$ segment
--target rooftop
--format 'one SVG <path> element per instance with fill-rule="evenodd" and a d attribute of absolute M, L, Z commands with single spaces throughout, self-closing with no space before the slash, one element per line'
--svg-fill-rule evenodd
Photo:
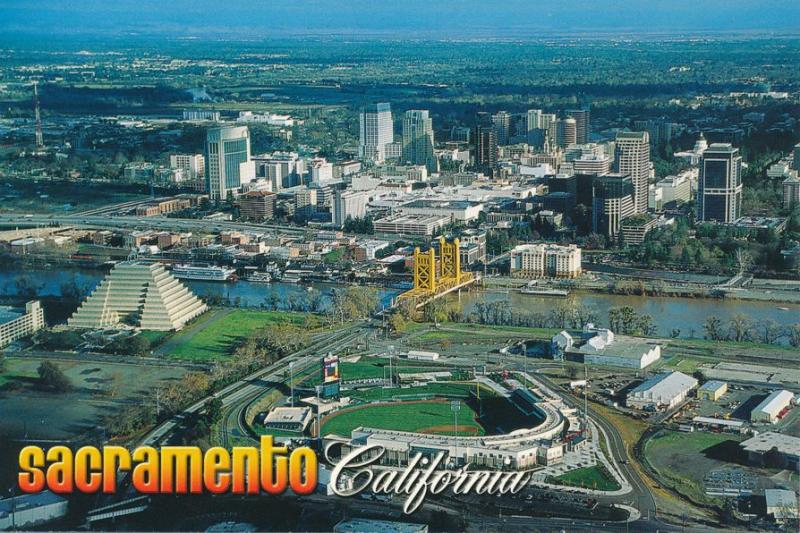
<path fill-rule="evenodd" d="M 800 456 L 800 438 L 774 432 L 763 432 L 741 443 L 742 448 L 746 451 L 751 452 L 763 453 L 776 447 L 779 452 L 787 455 Z"/>
<path fill-rule="evenodd" d="M 264 422 L 265 424 L 274 423 L 295 423 L 299 424 L 303 423 L 310 413 L 310 408 L 306 407 L 278 407 L 270 411 Z"/>
<path fill-rule="evenodd" d="M 0 324 L 7 323 L 20 317 L 24 314 L 20 309 L 8 306 L 0 306 Z"/>
<path fill-rule="evenodd" d="M 350 533 L 375 532 L 379 531 L 382 533 L 420 533 L 424 532 L 428 529 L 426 525 L 413 523 L 371 519 L 355 518 L 341 521 L 334 526 L 334 531 L 338 533 Z"/>
<path fill-rule="evenodd" d="M 647 391 L 663 395 L 671 394 L 673 392 L 677 393 L 685 388 L 697 385 L 697 380 L 685 374 L 676 371 L 674 372 L 657 374 L 649 378 L 631 391 L 630 394 L 646 392 Z"/>
<path fill-rule="evenodd" d="M 705 383 L 699 387 L 699 390 L 704 391 L 716 391 L 721 387 L 726 385 L 726 382 L 719 380 L 712 380 Z"/>
<path fill-rule="evenodd" d="M 46 490 L 38 493 L 24 494 L 13 497 L 0 500 L 0 516 L 4 514 L 11 514 L 12 508 L 16 511 L 60 503 L 66 501 L 66 499 L 50 491 Z"/>

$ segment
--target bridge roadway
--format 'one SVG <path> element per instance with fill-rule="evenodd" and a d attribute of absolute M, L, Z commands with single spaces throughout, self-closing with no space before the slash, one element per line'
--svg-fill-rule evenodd
<path fill-rule="evenodd" d="M 196 219 L 171 218 L 160 216 L 147 217 L 137 216 L 113 216 L 106 214 L 34 215 L 2 214 L 0 218 L 0 224 L 15 226 L 40 226 L 44 227 L 54 224 L 90 229 L 98 229 L 153 230 L 205 233 L 217 233 L 222 231 L 273 232 L 285 235 L 303 236 L 306 232 L 305 228 L 274 224 L 264 224 Z"/>

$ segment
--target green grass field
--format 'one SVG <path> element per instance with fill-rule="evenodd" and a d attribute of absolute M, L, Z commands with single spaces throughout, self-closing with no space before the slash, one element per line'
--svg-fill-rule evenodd
<path fill-rule="evenodd" d="M 346 362 L 340 363 L 341 376 L 344 381 L 363 379 L 382 378 L 388 375 L 389 360 L 384 358 L 362 358 L 361 360 L 352 363 Z M 397 372 L 402 373 L 413 373 L 437 371 L 447 371 L 448 368 L 441 366 L 421 366 L 417 363 L 409 361 L 394 359 L 392 363 L 392 369 Z"/>
<path fill-rule="evenodd" d="M 353 429 L 361 426 L 382 429 L 420 432 L 445 435 L 455 435 L 454 417 L 449 400 L 433 400 L 429 401 L 366 405 L 344 410 L 334 414 L 324 420 L 322 426 L 323 435 L 332 434 L 349 436 Z M 463 402 L 458 417 L 458 435 L 467 436 L 484 435 L 484 430 L 475 419 L 477 414 Z"/>
<path fill-rule="evenodd" d="M 594 466 L 581 468 L 570 471 L 560 476 L 547 480 L 553 483 L 561 485 L 589 488 L 604 491 L 610 491 L 619 490 L 621 487 L 614 477 L 608 471 L 604 466 L 598 464 Z"/>
<path fill-rule="evenodd" d="M 354 390 L 347 394 L 353 398 L 367 402 L 379 400 L 402 399 L 427 399 L 433 396 L 441 396 L 451 398 L 468 398 L 471 392 L 477 391 L 475 384 L 444 382 L 431 382 L 424 386 L 399 388 L 387 388 L 377 387 L 368 389 Z M 489 388 L 481 387 L 481 397 L 493 396 L 494 394 Z"/>
<path fill-rule="evenodd" d="M 170 357 L 198 361 L 211 361 L 228 356 L 243 339 L 258 329 L 275 323 L 288 322 L 300 325 L 310 321 L 309 329 L 319 324 L 319 318 L 309 314 L 275 311 L 247 310 L 234 310 L 230 312 L 220 311 L 212 311 L 219 314 L 203 317 L 162 344 L 161 353 Z"/>
<path fill-rule="evenodd" d="M 717 433 L 697 431 L 691 433 L 663 430 L 650 437 L 645 443 L 644 452 L 648 463 L 657 471 L 662 482 L 691 500 L 703 504 L 714 504 L 714 499 L 706 495 L 703 488 L 703 479 L 710 470 L 723 466 L 730 466 L 730 463 L 720 461 L 709 455 L 708 450 L 716 446 L 725 445 L 737 449 L 736 443 L 742 440 L 742 436 L 728 433 Z M 724 455 L 733 459 L 728 453 L 721 453 Z"/>

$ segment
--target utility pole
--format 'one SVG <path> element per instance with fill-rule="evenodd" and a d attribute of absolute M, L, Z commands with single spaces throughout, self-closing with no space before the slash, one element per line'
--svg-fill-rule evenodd
<path fill-rule="evenodd" d="M 451 403 L 451 409 L 454 414 L 455 438 L 455 455 L 456 455 L 455 459 L 457 462 L 458 456 L 458 413 L 460 410 L 460 400 L 453 400 Z M 455 460 L 454 463 L 455 466 Z"/>
<path fill-rule="evenodd" d="M 290 360 L 289 364 L 290 376 L 290 403 L 291 407 L 294 407 L 294 397 L 293 388 L 294 384 L 293 377 L 293 370 L 295 362 Z"/>
<path fill-rule="evenodd" d="M 38 82 L 34 82 L 34 89 L 35 111 L 35 141 L 37 150 L 40 150 L 44 148 L 43 135 L 40 112 L 40 105 L 38 91 Z"/>

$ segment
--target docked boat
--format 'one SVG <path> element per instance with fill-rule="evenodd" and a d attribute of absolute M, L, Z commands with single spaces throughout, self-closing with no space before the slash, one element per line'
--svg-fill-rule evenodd
<path fill-rule="evenodd" d="M 525 294 L 539 296 L 567 297 L 570 293 L 570 291 L 565 289 L 557 289 L 538 286 L 536 280 L 530 282 L 524 287 L 520 289 L 520 293 Z"/>
<path fill-rule="evenodd" d="M 272 274 L 267 272 L 252 272 L 247 276 L 246 280 L 250 282 L 257 283 L 271 283 L 273 279 Z"/>
<path fill-rule="evenodd" d="M 227 281 L 235 277 L 236 269 L 219 266 L 207 265 L 178 264 L 173 266 L 172 271 L 173 276 L 180 279 L 184 279 L 208 281 Z"/>

